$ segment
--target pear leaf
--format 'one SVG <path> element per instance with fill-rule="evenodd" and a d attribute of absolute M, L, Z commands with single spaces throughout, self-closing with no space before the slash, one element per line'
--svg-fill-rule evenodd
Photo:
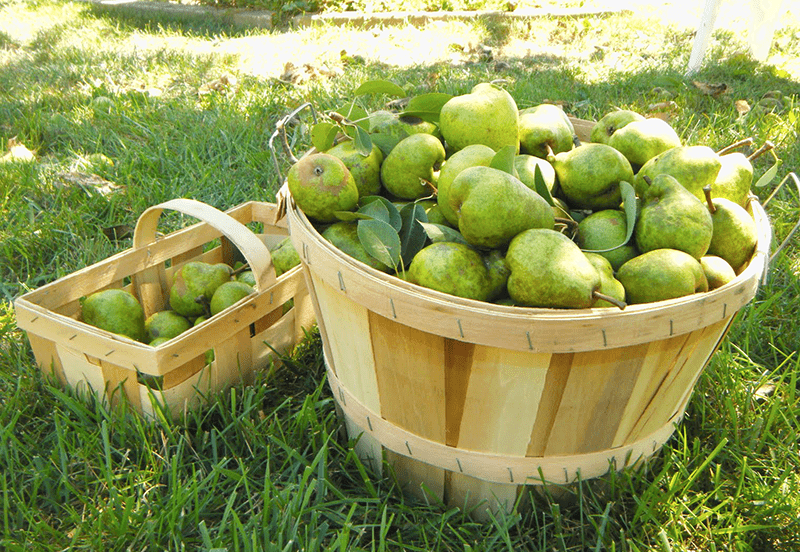
<path fill-rule="evenodd" d="M 428 237 L 433 243 L 442 242 L 454 242 L 469 245 L 460 232 L 450 227 L 438 224 L 425 222 L 420 222 Z"/>
<path fill-rule="evenodd" d="M 363 128 L 368 132 L 370 126 L 369 119 L 369 115 L 365 109 L 352 103 L 347 110 L 341 109 L 334 111 L 342 116 L 347 120 L 343 123 L 350 126 L 352 125 L 356 125 Z"/>
<path fill-rule="evenodd" d="M 555 206 L 555 202 L 545 182 L 540 168 L 538 164 L 536 164 L 534 172 L 534 177 L 535 191 L 546 200 L 549 205 Z"/>
<path fill-rule="evenodd" d="M 624 211 L 626 215 L 626 220 L 627 230 L 625 239 L 620 246 L 627 244 L 630 240 L 633 233 L 637 218 L 637 200 L 635 190 L 631 184 L 625 181 L 621 181 L 620 184 L 621 193 Z"/>
<path fill-rule="evenodd" d="M 358 210 L 359 213 L 370 215 L 372 218 L 384 221 L 398 232 L 400 232 L 402 225 L 402 219 L 399 211 L 395 205 L 385 197 L 379 196 L 366 196 L 362 205 Z"/>
<path fill-rule="evenodd" d="M 350 222 L 360 220 L 370 220 L 376 218 L 369 214 L 365 213 L 349 211 L 335 211 L 333 214 L 338 220 L 346 222 Z"/>
<path fill-rule="evenodd" d="M 354 141 L 355 147 L 358 153 L 366 157 L 371 154 L 373 145 L 369 133 L 360 126 L 356 126 L 356 135 Z"/>
<path fill-rule="evenodd" d="M 403 131 L 397 134 L 381 133 L 383 132 L 374 133 L 370 135 L 373 143 L 376 144 L 383 154 L 385 158 L 397 144 L 398 142 L 409 135 L 404 129 Z"/>
<path fill-rule="evenodd" d="M 440 112 L 442 107 L 448 100 L 452 98 L 452 95 L 443 93 L 428 93 L 412 97 L 403 112 L 404 116 L 415 116 L 420 118 L 429 122 L 438 123 Z"/>
<path fill-rule="evenodd" d="M 495 154 L 490 163 L 489 167 L 505 172 L 512 175 L 515 175 L 514 166 L 514 160 L 516 156 L 516 146 L 509 145 L 502 148 Z"/>
<path fill-rule="evenodd" d="M 401 242 L 401 256 L 405 266 L 409 265 L 414 257 L 425 245 L 427 238 L 427 234 L 421 223 L 428 223 L 427 215 L 423 206 L 416 202 L 406 204 L 400 211 L 402 221 L 402 227 L 399 234 Z"/>
<path fill-rule="evenodd" d="M 357 225 L 357 233 L 360 242 L 369 255 L 386 265 L 396 269 L 399 263 L 401 247 L 400 238 L 398 232 L 389 224 L 381 220 L 360 220 Z"/>
<path fill-rule="evenodd" d="M 362 83 L 355 91 L 353 95 L 358 96 L 369 94 L 384 94 L 395 97 L 402 97 L 406 95 L 404 89 L 398 85 L 392 82 L 384 80 L 373 80 Z"/>
<path fill-rule="evenodd" d="M 763 187 L 773 181 L 777 175 L 778 169 L 781 164 L 782 163 L 780 159 L 776 159 L 776 161 L 771 168 L 766 171 L 758 180 L 755 184 L 755 187 Z"/>
<path fill-rule="evenodd" d="M 313 125 L 311 132 L 311 141 L 316 150 L 322 152 L 326 151 L 334 145 L 335 138 L 339 131 L 339 127 L 331 123 L 325 122 L 321 122 Z"/>

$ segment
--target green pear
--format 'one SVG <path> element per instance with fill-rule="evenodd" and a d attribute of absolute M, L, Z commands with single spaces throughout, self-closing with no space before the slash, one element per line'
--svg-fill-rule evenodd
<path fill-rule="evenodd" d="M 505 90 L 494 84 L 482 83 L 473 87 L 470 93 L 452 97 L 440 109 L 439 127 L 446 142 L 455 152 L 471 144 L 483 144 L 497 151 L 508 145 L 514 146 L 519 152 L 519 112 L 514 98 Z"/>
<path fill-rule="evenodd" d="M 670 124 L 660 118 L 645 118 L 647 119 L 631 122 L 617 130 L 609 137 L 608 145 L 620 151 L 628 160 L 633 167 L 641 167 L 651 158 L 672 148 L 682 145 L 679 136 Z"/>
<path fill-rule="evenodd" d="M 507 281 L 510 274 L 510 268 L 506 262 L 504 253 L 500 250 L 494 249 L 484 254 L 483 258 L 486 265 L 489 278 L 490 286 L 489 300 L 491 301 L 507 294 Z"/>
<path fill-rule="evenodd" d="M 495 267 L 490 274 L 490 267 L 483 255 L 468 245 L 452 242 L 437 242 L 425 247 L 414 256 L 407 274 L 408 281 L 418 285 L 455 296 L 482 301 L 489 301 L 499 296 L 505 286 L 505 281 L 498 283 L 498 273 Z"/>
<path fill-rule="evenodd" d="M 351 211 L 356 209 L 359 196 L 358 188 L 352 175 L 340 158 L 324 153 L 315 153 L 303 157 L 291 166 L 287 176 L 288 187 L 296 204 L 307 217 L 318 222 L 333 222 L 337 219 L 334 213 L 338 211 Z"/>
<path fill-rule="evenodd" d="M 692 146 L 681 146 L 670 149 L 648 160 L 637 173 L 633 185 L 640 197 L 647 186 L 643 177 L 648 177 L 652 180 L 659 174 L 668 174 L 674 177 L 688 190 L 700 199 L 704 199 L 703 187 L 714 184 L 721 167 L 720 157 L 708 146 L 698 145 Z"/>
<path fill-rule="evenodd" d="M 299 265 L 301 261 L 299 255 L 294 246 L 289 236 L 287 236 L 272 249 L 270 251 L 274 268 L 276 272 L 276 277 L 280 276 L 284 273 Z"/>
<path fill-rule="evenodd" d="M 511 271 L 507 284 L 508 293 L 512 300 L 519 305 L 534 307 L 572 308 L 589 308 L 594 304 L 595 296 L 601 285 L 601 277 L 598 271 L 576 244 L 562 233 L 548 229 L 529 229 L 520 233 L 511 240 L 506 255 L 506 261 Z"/>
<path fill-rule="evenodd" d="M 428 199 L 426 200 L 421 200 L 417 202 L 425 211 L 429 223 L 447 226 L 453 226 L 443 214 L 441 205 L 438 202 L 438 200 Z"/>
<path fill-rule="evenodd" d="M 712 218 L 706 205 L 680 184 L 674 177 L 664 174 L 659 174 L 644 192 L 641 207 L 634 231 L 637 248 L 643 253 L 653 250 L 666 248 L 684 251 L 699 260 L 708 250 L 712 238 L 713 228 Z"/>
<path fill-rule="evenodd" d="M 681 297 L 708 290 L 708 283 L 702 266 L 699 260 L 685 252 L 674 249 L 657 249 L 639 255 L 623 264 L 617 272 L 616 277 L 624 286 L 626 293 L 626 299 L 629 304 L 647 303 Z"/>
<path fill-rule="evenodd" d="M 555 170 L 560 188 L 568 203 L 572 208 L 597 210 L 617 208 L 621 205 L 622 198 L 619 182 L 624 181 L 632 183 L 634 178 L 632 167 L 626 158 L 617 150 L 607 145 L 602 144 L 586 143 L 569 151 L 557 154 L 551 159 Z"/>
<path fill-rule="evenodd" d="M 645 117 L 634 111 L 630 110 L 620 109 L 606 114 L 597 121 L 590 132 L 590 142 L 608 144 L 609 138 L 619 129 L 631 122 L 644 120 Z"/>
<path fill-rule="evenodd" d="M 467 146 L 451 155 L 441 167 L 438 180 L 438 193 L 437 197 L 441 212 L 447 220 L 450 226 L 457 227 L 459 218 L 449 205 L 450 186 L 457 175 L 466 168 L 477 166 L 489 166 L 496 152 L 489 147 L 481 144 L 474 144 Z"/>
<path fill-rule="evenodd" d="M 714 255 L 706 255 L 701 258 L 700 261 L 707 279 L 709 290 L 716 289 L 723 286 L 736 278 L 736 273 L 729 263 L 722 258 Z"/>
<path fill-rule="evenodd" d="M 519 179 L 501 170 L 489 167 L 478 166 L 465 169 L 455 177 L 451 185 L 449 197 L 449 205 L 458 216 L 458 229 L 468 243 L 480 248 L 491 249 L 503 247 L 518 233 L 529 228 L 553 228 L 555 223 L 553 212 L 549 203 L 541 196 L 523 184 Z"/>
<path fill-rule="evenodd" d="M 376 269 L 387 273 L 391 272 L 395 269 L 384 264 L 373 257 L 368 253 L 361 243 L 357 231 L 357 222 L 349 222 L 341 221 L 331 225 L 323 231 L 321 235 L 333 245 L 340 250 L 349 256 Z"/>
<path fill-rule="evenodd" d="M 230 281 L 232 272 L 231 267 L 223 263 L 212 264 L 199 261 L 191 261 L 184 264 L 176 273 L 169 294 L 171 308 L 178 314 L 189 317 L 195 317 L 206 313 L 207 308 L 216 289 L 224 283 Z"/>
<path fill-rule="evenodd" d="M 373 142 L 381 151 L 385 158 L 400 140 L 414 134 L 422 133 L 430 134 L 442 140 L 441 133 L 437 125 L 415 116 L 403 115 L 385 110 L 379 110 L 369 114 L 369 131 Z"/>
<path fill-rule="evenodd" d="M 377 145 L 373 144 L 370 154 L 366 156 L 359 152 L 352 141 L 348 140 L 339 143 L 325 152 L 341 159 L 353 177 L 360 197 L 364 197 L 379 194 L 381 190 L 381 183 L 380 168 L 384 158 L 383 154 Z"/>
<path fill-rule="evenodd" d="M 561 108 L 552 104 L 541 104 L 533 107 L 520 110 L 519 115 L 519 131 L 520 153 L 529 154 L 543 159 L 547 157 L 550 152 L 557 153 L 571 150 L 573 146 L 574 127 Z"/>
<path fill-rule="evenodd" d="M 168 339 L 172 339 L 192 327 L 192 323 L 185 317 L 171 310 L 165 310 L 156 312 L 149 316 L 145 321 L 145 338 L 148 343 L 152 343 L 154 339 L 162 337 Z"/>
<path fill-rule="evenodd" d="M 400 141 L 385 159 L 381 166 L 381 179 L 386 190 L 391 194 L 399 198 L 412 200 L 431 195 L 431 185 L 435 182 L 436 178 L 434 173 L 438 171 L 445 158 L 444 147 L 439 139 L 429 134 L 421 133 L 412 135 Z"/>
<path fill-rule="evenodd" d="M 152 347 L 157 347 L 171 340 L 170 339 L 170 338 L 163 337 L 159 337 L 154 339 L 147 344 L 151 346 Z"/>
<path fill-rule="evenodd" d="M 721 166 L 712 187 L 715 197 L 728 199 L 741 206 L 746 207 L 753 180 L 753 166 L 747 157 L 739 151 L 719 156 Z"/>
<path fill-rule="evenodd" d="M 235 281 L 228 281 L 218 287 L 214 293 L 210 302 L 209 309 L 212 316 L 217 314 L 247 296 L 255 292 L 254 288 L 243 282 Z"/>
<path fill-rule="evenodd" d="M 253 287 L 257 286 L 256 285 L 255 275 L 252 270 L 246 270 L 237 274 L 236 274 L 234 278 L 236 281 L 243 282 Z M 276 275 L 277 273 L 277 267 L 276 269 Z"/>
<path fill-rule="evenodd" d="M 594 267 L 598 270 L 601 278 L 601 283 L 598 291 L 603 295 L 610 297 L 616 300 L 615 304 L 596 295 L 594 303 L 590 306 L 594 308 L 618 307 L 625 302 L 625 290 L 623 285 L 614 276 L 614 270 L 610 262 L 604 257 L 595 253 L 584 253 Z"/>
<path fill-rule="evenodd" d="M 215 359 L 215 354 L 213 349 L 207 349 L 204 354 L 205 364 L 210 365 Z M 193 323 L 193 326 L 197 326 L 204 322 L 209 318 L 204 315 L 196 318 Z"/>
<path fill-rule="evenodd" d="M 705 191 L 708 208 L 710 212 L 713 225 L 712 237 L 707 253 L 725 259 L 737 274 L 739 273 L 746 263 L 751 259 L 758 240 L 757 228 L 754 220 L 743 207 L 725 198 L 711 198 L 711 187 L 706 187 Z"/>
<path fill-rule="evenodd" d="M 625 241 L 627 234 L 627 218 L 623 211 L 616 209 L 605 209 L 600 211 L 593 212 L 578 223 L 575 240 L 579 247 L 586 252 L 592 251 L 608 260 L 614 270 L 618 270 L 621 265 L 628 260 L 640 254 L 633 240 Z"/>
<path fill-rule="evenodd" d="M 539 168 L 543 179 L 546 186 L 553 196 L 556 192 L 556 177 L 555 170 L 550 162 L 545 159 L 526 154 L 521 154 L 514 157 L 514 165 L 519 179 L 528 187 L 536 191 L 535 178 L 535 171 L 537 166 Z"/>
<path fill-rule="evenodd" d="M 80 301 L 82 318 L 85 323 L 113 333 L 126 336 L 137 341 L 145 340 L 144 313 L 141 303 L 130 293 L 121 289 L 106 289 L 91 294 Z"/>

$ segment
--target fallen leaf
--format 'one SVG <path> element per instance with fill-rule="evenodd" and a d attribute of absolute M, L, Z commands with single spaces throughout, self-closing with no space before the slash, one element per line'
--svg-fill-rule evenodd
<path fill-rule="evenodd" d="M 65 173 L 59 173 L 57 176 L 64 186 L 73 186 L 82 188 L 89 195 L 97 194 L 107 196 L 124 188 L 95 174 L 72 171 Z"/>
<path fill-rule="evenodd" d="M 17 141 L 16 138 L 10 138 L 7 143 L 9 151 L 4 156 L 0 158 L 0 162 L 30 162 L 35 160 L 35 155 L 23 144 Z"/>
<path fill-rule="evenodd" d="M 714 97 L 718 97 L 721 95 L 731 92 L 733 90 L 725 83 L 706 83 L 699 81 L 693 81 L 692 84 L 704 94 Z"/>
<path fill-rule="evenodd" d="M 762 385 L 756 390 L 754 394 L 756 399 L 760 399 L 763 400 L 768 398 L 774 393 L 776 389 L 776 385 L 768 383 Z"/>
<path fill-rule="evenodd" d="M 226 73 L 219 78 L 204 84 L 199 87 L 198 91 L 198 95 L 202 96 L 216 92 L 226 92 L 235 87 L 238 83 L 238 79 L 233 75 Z"/>
<path fill-rule="evenodd" d="M 678 107 L 677 103 L 673 101 L 665 101 L 663 102 L 659 102 L 648 106 L 648 112 L 658 112 L 677 111 Z"/>
<path fill-rule="evenodd" d="M 751 110 L 749 103 L 745 100 L 736 100 L 734 105 L 736 110 L 739 115 L 743 115 L 747 113 Z"/>
<path fill-rule="evenodd" d="M 132 237 L 134 232 L 134 227 L 130 225 L 122 224 L 104 228 L 103 227 L 102 232 L 109 240 L 114 241 L 123 240 Z"/>

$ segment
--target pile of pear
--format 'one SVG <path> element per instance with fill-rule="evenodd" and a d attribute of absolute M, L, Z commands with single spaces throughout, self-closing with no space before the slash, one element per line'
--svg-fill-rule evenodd
<path fill-rule="evenodd" d="M 254 274 L 245 263 L 237 262 L 232 266 L 224 262 L 212 263 L 194 260 L 185 263 L 176 270 L 164 302 L 167 308 L 154 312 L 147 316 L 139 300 L 127 289 L 111 288 L 97 291 L 81 299 L 81 318 L 83 322 L 116 334 L 157 347 L 177 337 L 189 329 L 207 321 L 249 295 L 255 293 L 256 283 Z M 300 259 L 287 237 L 270 251 L 277 276 L 300 264 Z M 207 364 L 214 360 L 213 351 L 209 350 L 205 355 Z"/>
<path fill-rule="evenodd" d="M 344 139 L 329 150 L 306 155 L 291 167 L 286 181 L 295 202 L 325 238 L 352 257 L 418 285 L 460 297 L 515 306 L 574 309 L 615 308 L 676 298 L 719 288 L 734 279 L 751 260 L 757 243 L 756 224 L 747 209 L 754 172 L 750 159 L 740 152 L 721 154 L 704 145 L 685 144 L 670 123 L 625 109 L 609 112 L 595 123 L 588 142 L 578 141 L 572 121 L 559 106 L 547 103 L 521 109 L 508 91 L 493 83 L 480 83 L 469 92 L 451 97 L 442 107 L 437 124 L 383 110 L 370 114 L 370 131 L 375 138 L 370 155 L 359 154 L 352 141 Z M 381 194 L 398 206 L 415 201 L 424 205 L 429 222 L 453 228 L 464 240 L 430 240 L 407 266 L 389 267 L 371 257 L 357 239 L 356 220 L 342 221 L 336 212 L 358 210 L 361 198 Z M 632 186 L 637 204 L 635 227 L 629 234 L 624 206 L 623 181 Z M 514 153 L 512 170 L 493 167 L 496 153 L 510 146 Z M 538 168 L 553 202 L 537 192 L 534 175 Z"/>

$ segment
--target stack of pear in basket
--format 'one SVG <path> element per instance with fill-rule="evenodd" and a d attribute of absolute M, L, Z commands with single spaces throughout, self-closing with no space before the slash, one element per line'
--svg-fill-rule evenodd
<path fill-rule="evenodd" d="M 331 123 L 319 123 L 314 129 L 315 150 L 292 165 L 286 183 L 295 203 L 325 238 L 351 257 L 412 283 L 459 297 L 516 306 L 564 308 L 624 308 L 626 304 L 649 303 L 716 289 L 733 280 L 749 263 L 758 242 L 756 223 L 748 210 L 753 173 L 751 158 L 739 152 L 716 152 L 706 145 L 685 144 L 670 123 L 628 110 L 611 111 L 595 123 L 567 116 L 559 106 L 545 103 L 522 109 L 508 92 L 494 83 L 481 83 L 464 95 L 428 94 L 412 98 L 403 112 L 376 111 L 346 118 L 335 113 Z M 368 83 L 364 90 L 392 92 L 391 83 Z"/>

